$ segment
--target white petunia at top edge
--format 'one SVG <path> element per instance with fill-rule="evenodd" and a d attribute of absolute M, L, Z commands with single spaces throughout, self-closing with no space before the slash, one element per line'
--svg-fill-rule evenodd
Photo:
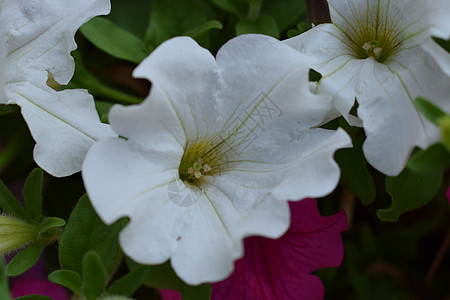
<path fill-rule="evenodd" d="M 416 9 L 423 0 L 390 1 L 386 0 L 328 0 L 333 23 L 320 25 L 296 37 L 283 41 L 287 44 L 305 54 L 313 56 L 317 63 L 312 67 L 323 75 L 316 90 L 317 93 L 332 95 L 335 108 L 343 115 L 347 116 L 354 104 L 355 96 L 358 103 L 358 116 L 362 121 L 367 138 L 363 149 L 368 162 L 378 170 L 388 175 L 395 176 L 404 168 L 411 152 L 415 146 L 424 148 L 439 140 L 439 129 L 428 121 L 414 106 L 414 99 L 419 96 L 425 97 L 446 111 L 450 112 L 450 104 L 448 96 L 450 92 L 449 77 L 445 73 L 445 61 L 450 57 L 448 53 L 443 53 L 443 60 L 437 60 L 424 50 L 425 44 L 438 47 L 430 37 L 430 25 L 428 17 L 423 10 Z"/>
<path fill-rule="evenodd" d="M 219 51 L 216 59 L 189 37 L 177 37 L 165 42 L 138 66 L 133 75 L 149 79 L 152 83 L 150 95 L 142 104 L 124 107 L 117 105 L 112 108 L 109 117 L 112 129 L 122 138 L 111 138 L 100 141 L 91 148 L 83 165 L 82 175 L 91 202 L 101 218 L 109 224 L 124 216 L 130 217 L 130 221 L 120 235 L 120 244 L 125 253 L 134 260 L 143 264 L 159 264 L 169 259 L 176 273 L 189 284 L 223 280 L 233 271 L 233 261 L 243 255 L 242 239 L 247 236 L 257 235 L 275 238 L 281 236 L 289 226 L 289 208 L 286 200 L 325 196 L 334 189 L 339 179 L 340 171 L 332 156 L 337 149 L 351 146 L 350 137 L 341 129 L 335 131 L 316 128 L 331 109 L 330 97 L 314 95 L 308 89 L 309 58 L 272 38 L 260 35 L 243 35 L 229 41 Z"/>
<path fill-rule="evenodd" d="M 43 0 L 2 0 L 0 4 L 0 40 L 4 41 L 0 47 L 0 104 L 18 104 L 21 108 L 22 114 L 37 144 L 34 150 L 34 158 L 37 164 L 53 176 L 66 176 L 79 171 L 87 151 L 96 140 L 114 135 L 108 125 L 101 123 L 95 109 L 93 98 L 84 90 L 69 90 L 58 92 L 49 87 L 46 82 L 50 73 L 56 81 L 62 84 L 68 83 L 74 73 L 74 63 L 70 54 L 76 47 L 73 35 L 81 25 L 96 15 L 110 13 L 110 0 L 83 0 L 75 1 L 63 0 L 59 1 Z"/>

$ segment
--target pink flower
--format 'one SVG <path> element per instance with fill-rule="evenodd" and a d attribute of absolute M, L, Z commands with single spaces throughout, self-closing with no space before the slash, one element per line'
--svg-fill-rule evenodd
<path fill-rule="evenodd" d="M 335 267 L 341 264 L 343 257 L 343 244 L 340 233 L 346 230 L 346 216 L 344 211 L 328 217 L 322 217 L 319 213 L 315 199 L 306 199 L 299 202 L 291 202 L 291 226 L 284 236 L 276 240 L 259 237 L 250 237 L 245 240 L 245 257 L 235 262 L 235 269 L 231 276 L 225 280 L 212 285 L 212 299 L 235 299 L 239 300 L 262 299 L 322 299 L 324 295 L 324 288 L 321 280 L 310 272 L 327 267 Z M 162 290 L 161 294 L 164 300 L 171 300 L 180 299 L 180 293 L 172 291 Z"/>
<path fill-rule="evenodd" d="M 11 292 L 13 298 L 28 295 L 42 295 L 47 296 L 55 300 L 66 300 L 67 298 L 66 292 L 62 286 L 55 284 L 45 279 L 27 278 L 23 278 L 23 279 L 16 281 L 12 287 Z"/>

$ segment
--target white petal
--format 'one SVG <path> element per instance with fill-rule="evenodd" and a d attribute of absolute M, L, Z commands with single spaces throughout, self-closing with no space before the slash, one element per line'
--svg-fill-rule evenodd
<path fill-rule="evenodd" d="M 69 53 L 77 47 L 74 41 L 74 34 L 80 26 L 94 16 L 109 13 L 111 3 L 107 0 L 82 0 L 78 1 L 62 0 L 58 1 L 46 0 L 7 0 L 0 3 L 0 26 L 7 35 L 7 81 L 31 80 L 35 83 L 39 82 L 45 84 L 47 77 L 47 71 L 51 72 L 56 80 L 63 84 L 67 84 L 73 74 L 74 68 L 73 60 Z"/>
<path fill-rule="evenodd" d="M 228 125 L 235 119 L 244 119 L 251 115 L 269 115 L 270 120 L 275 115 L 290 113 L 290 107 L 297 107 L 291 116 L 296 114 L 297 120 L 301 120 L 311 126 L 319 124 L 332 107 L 329 99 L 322 97 L 316 97 L 313 101 L 308 86 L 308 72 L 313 62 L 311 57 L 304 55 L 268 36 L 250 34 L 240 36 L 226 43 L 219 51 L 217 55 L 217 62 L 220 68 L 222 77 L 224 81 L 224 88 L 221 95 L 224 100 L 220 112 L 229 120 Z M 284 92 L 275 96 L 274 90 Z M 266 107 L 270 102 L 274 105 L 270 108 Z"/>
<path fill-rule="evenodd" d="M 450 39 L 450 2 L 447 0 L 428 0 L 424 1 L 416 0 L 421 3 L 422 13 L 426 15 L 431 26 L 430 30 L 432 35 L 440 38 L 446 40 Z"/>
<path fill-rule="evenodd" d="M 450 54 L 445 50 L 437 44 L 437 43 L 430 39 L 426 42 L 422 44 L 423 49 L 426 51 L 435 59 L 439 66 L 442 70 L 447 76 L 450 76 Z"/>
<path fill-rule="evenodd" d="M 58 177 L 70 175 L 81 170 L 82 163 L 87 152 L 95 141 L 106 137 L 115 136 L 109 126 L 101 123 L 94 106 L 93 98 L 84 90 L 66 90 L 57 92 L 48 87 L 39 87 L 29 82 L 13 83 L 14 96 L 30 129 L 32 135 L 37 143 L 34 150 L 34 158 L 38 165 L 51 174 Z"/>
<path fill-rule="evenodd" d="M 149 79 L 159 90 L 158 94 L 159 100 L 154 100 L 154 105 L 160 105 L 164 102 L 171 106 L 182 123 L 186 133 L 198 135 L 203 136 L 208 132 L 208 128 L 213 128 L 217 122 L 221 125 L 221 119 L 210 118 L 212 115 L 217 116 L 218 106 L 217 91 L 220 85 L 219 75 L 215 59 L 209 51 L 201 47 L 192 39 L 188 37 L 177 37 L 163 43 L 147 58 L 137 67 L 133 74 L 136 77 L 141 77 Z"/>
<path fill-rule="evenodd" d="M 0 104 L 6 104 L 8 103 L 8 99 L 6 93 L 5 85 L 6 59 L 6 47 L 0 32 Z"/>
<path fill-rule="evenodd" d="M 429 122 L 421 113 L 417 111 L 413 103 L 414 99 L 419 96 L 424 96 L 448 112 L 450 108 L 448 101 L 450 90 L 448 84 L 449 78 L 443 74 L 439 74 L 440 70 L 436 64 L 422 49 L 418 47 L 408 52 L 403 53 L 403 58 L 398 57 L 396 62 L 391 62 L 388 66 L 378 63 L 373 60 L 367 60 L 361 74 L 361 84 L 365 87 L 360 89 L 358 114 L 363 121 L 367 137 L 363 150 L 367 159 L 375 168 L 388 175 L 395 176 L 403 169 L 411 152 L 415 146 L 426 147 L 439 140 L 439 131 L 437 127 Z"/>
<path fill-rule="evenodd" d="M 127 106 L 116 105 L 111 108 L 109 115 L 109 119 L 111 126 L 119 135 L 131 140 L 138 144 L 143 150 L 170 151 L 182 151 L 186 145 L 188 138 L 188 133 L 197 132 L 188 127 L 186 120 L 178 113 L 186 107 L 183 105 L 174 106 L 168 98 L 166 93 L 156 83 L 152 85 L 149 97 L 140 104 Z M 187 120 L 192 120 L 192 117 Z"/>

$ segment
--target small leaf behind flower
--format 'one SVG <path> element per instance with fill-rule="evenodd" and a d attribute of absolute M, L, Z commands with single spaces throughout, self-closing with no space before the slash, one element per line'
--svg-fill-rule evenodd
<path fill-rule="evenodd" d="M 47 296 L 39 295 L 27 295 L 20 297 L 14 299 L 17 300 L 53 300 L 53 299 Z"/>
<path fill-rule="evenodd" d="M 38 260 L 43 250 L 44 245 L 41 243 L 36 243 L 26 248 L 17 254 L 8 264 L 5 269 L 6 274 L 9 276 L 15 276 L 19 275 L 23 273 L 33 266 Z"/>
<path fill-rule="evenodd" d="M 143 284 L 146 279 L 148 274 L 150 270 L 150 267 L 144 266 L 139 266 L 123 277 L 114 282 L 108 290 L 107 289 L 107 294 L 111 295 L 115 295 L 130 296 L 139 288 L 139 286 Z"/>
<path fill-rule="evenodd" d="M 265 14 L 261 14 L 258 18 L 254 20 L 248 19 L 243 19 L 236 24 L 236 35 L 240 35 L 244 34 L 253 33 L 265 34 L 273 37 L 278 38 L 280 34 L 278 26 L 273 18 L 269 15 Z"/>
<path fill-rule="evenodd" d="M 420 110 L 427 118 L 435 124 L 438 125 L 438 121 L 441 117 L 445 116 L 445 113 L 438 107 L 429 101 L 424 98 L 420 97 L 417 97 L 415 103 L 416 108 Z"/>
<path fill-rule="evenodd" d="M 25 200 L 25 204 L 28 216 L 33 220 L 37 222 L 41 222 L 44 217 L 42 213 L 42 195 L 43 175 L 43 171 L 39 168 L 35 168 L 30 174 L 26 180 L 24 186 L 23 193 Z"/>
<path fill-rule="evenodd" d="M 39 235 L 41 236 L 48 230 L 52 228 L 59 227 L 61 227 L 65 225 L 65 221 L 62 219 L 55 217 L 52 217 L 44 219 L 40 226 L 40 228 Z"/>
<path fill-rule="evenodd" d="M 83 272 L 82 293 L 87 299 L 94 300 L 98 299 L 98 297 L 102 295 L 104 291 L 107 276 L 105 268 L 101 259 L 97 253 L 93 251 L 89 251 L 84 255 L 83 262 Z"/>
<path fill-rule="evenodd" d="M 13 216 L 15 216 L 23 220 L 26 220 L 27 218 L 24 207 L 22 205 L 13 195 L 3 182 L 3 181 L 0 180 L 0 206 L 3 210 L 5 212 Z"/>
<path fill-rule="evenodd" d="M 386 177 L 386 189 L 392 198 L 392 203 L 388 209 L 379 209 L 377 212 L 378 217 L 383 221 L 397 221 L 400 215 L 405 212 L 411 210 L 424 206 L 431 201 L 438 191 L 442 181 L 444 169 L 450 165 L 450 156 L 442 144 L 435 144 L 425 150 L 420 150 L 411 156 L 406 169 L 398 177 Z"/>
<path fill-rule="evenodd" d="M 70 289 L 74 292 L 79 295 L 81 294 L 81 289 L 82 281 L 81 277 L 77 272 L 70 270 L 58 270 L 53 272 L 48 276 L 48 277 L 51 282 L 65 286 L 65 287 Z"/>
<path fill-rule="evenodd" d="M 62 268 L 75 271 L 82 275 L 82 263 L 85 253 L 91 250 L 95 251 L 101 258 L 106 268 L 108 275 L 112 272 L 121 256 L 121 253 L 118 242 L 118 236 L 119 232 L 122 228 L 120 221 L 110 226 L 105 225 L 100 219 L 92 207 L 87 196 L 81 197 L 77 205 L 73 211 L 63 232 L 60 240 L 59 255 L 60 264 Z"/>
<path fill-rule="evenodd" d="M 143 41 L 137 37 L 115 25 L 113 22 L 105 18 L 97 17 L 84 24 L 80 29 L 84 36 L 96 46 L 105 52 L 115 57 L 136 63 L 140 63 L 149 52 L 146 47 Z"/>

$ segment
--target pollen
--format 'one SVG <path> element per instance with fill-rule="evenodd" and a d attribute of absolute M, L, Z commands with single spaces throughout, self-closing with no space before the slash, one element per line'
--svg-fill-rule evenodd
<path fill-rule="evenodd" d="M 187 144 L 179 166 L 179 177 L 186 183 L 201 188 L 202 182 L 205 176 L 212 176 L 224 170 L 227 164 L 226 150 L 218 139 L 211 138 L 200 141 L 192 142 Z"/>
<path fill-rule="evenodd" d="M 364 49 L 366 53 L 367 57 L 372 57 L 376 59 L 374 60 L 379 60 L 383 52 L 383 50 L 382 48 L 378 46 L 378 42 L 376 41 L 371 41 L 369 42 L 365 42 L 362 47 L 362 49 Z"/>

